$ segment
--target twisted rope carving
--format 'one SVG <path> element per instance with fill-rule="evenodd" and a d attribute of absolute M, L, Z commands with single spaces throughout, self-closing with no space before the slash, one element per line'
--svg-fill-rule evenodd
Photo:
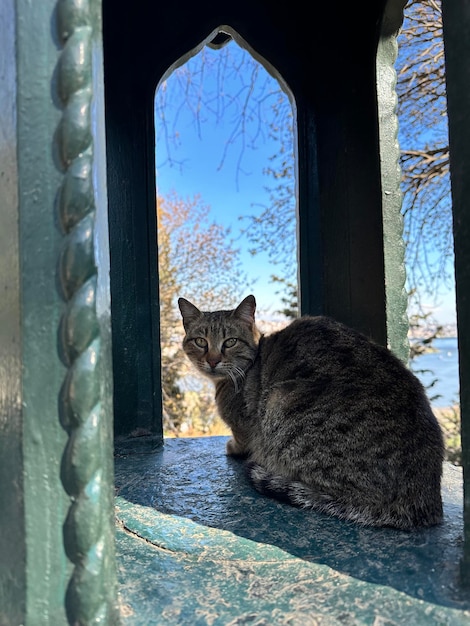
<path fill-rule="evenodd" d="M 72 500 L 64 526 L 64 550 L 75 567 L 68 586 L 65 602 L 68 621 L 74 625 L 103 624 L 111 623 L 106 591 L 107 573 L 107 541 L 106 537 L 108 500 L 104 491 L 107 487 L 104 464 L 100 376 L 98 371 L 100 356 L 100 334 L 96 311 L 97 271 L 94 254 L 94 222 L 95 212 L 92 174 L 93 148 L 91 124 L 92 78 L 92 31 L 89 0 L 59 0 L 57 4 L 58 29 L 62 46 L 57 75 L 59 96 L 63 106 L 62 116 L 55 139 L 64 174 L 58 197 L 58 219 L 65 239 L 58 264 L 58 281 L 66 306 L 59 328 L 59 356 L 67 368 L 59 399 L 60 420 L 69 437 L 63 456 L 61 476 L 64 488 Z"/>

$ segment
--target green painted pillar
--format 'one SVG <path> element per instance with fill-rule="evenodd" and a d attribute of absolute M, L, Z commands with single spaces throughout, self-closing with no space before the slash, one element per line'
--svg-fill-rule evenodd
<path fill-rule="evenodd" d="M 397 36 L 403 20 L 403 10 L 406 0 L 389 0 L 385 8 L 379 39 L 376 64 L 377 78 L 377 95 L 379 119 L 380 157 L 382 184 L 382 202 L 385 280 L 387 331 L 387 343 L 394 353 L 407 364 L 409 357 L 409 344 L 407 335 L 409 326 L 407 315 L 407 297 L 405 289 L 405 265 L 404 261 L 405 249 L 403 237 L 403 220 L 401 212 L 402 201 L 401 184 L 400 151 L 397 138 L 398 130 L 396 82 L 396 72 L 394 67 L 398 52 Z"/>
<path fill-rule="evenodd" d="M 0 521 L 0 623 L 9 625 L 116 624 L 112 460 L 112 397 L 109 272 L 105 162 L 100 3 L 83 0 L 44 0 L 32 3 L 25 0 L 5 0 L 0 3 L 0 61 L 2 81 L 0 96 L 0 185 L 2 201 L 0 219 Z"/>
<path fill-rule="evenodd" d="M 0 535 L 0 624 L 23 624 L 26 608 L 26 556 L 24 512 L 24 496 L 22 484 L 23 453 L 22 448 L 22 380 L 20 312 L 20 276 L 18 204 L 17 117 L 15 44 L 15 9 L 13 0 L 6 0 L 0 4 L 0 74 L 3 78 L 0 94 L 0 193 L 2 200 L 0 215 L 0 428 L 0 528 L 5 529 Z"/>
<path fill-rule="evenodd" d="M 470 586 L 470 331 L 470 150 L 470 124 L 468 116 L 470 109 L 470 2 L 466 0 L 442 0 L 444 43 L 446 67 L 446 79 L 449 131 L 451 185 L 453 210 L 456 290 L 460 378 L 460 391 L 462 446 L 462 462 L 464 475 L 464 552 L 461 571 L 463 583 Z"/>

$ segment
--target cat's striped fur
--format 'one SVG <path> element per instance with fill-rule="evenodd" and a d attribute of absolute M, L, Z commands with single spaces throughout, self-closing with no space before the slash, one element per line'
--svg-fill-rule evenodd
<path fill-rule="evenodd" d="M 233 310 L 203 312 L 182 297 L 179 302 L 186 334 L 183 343 L 185 352 L 198 369 L 214 381 L 219 414 L 232 430 L 233 436 L 227 444 L 227 454 L 246 458 L 248 471 L 255 488 L 261 492 L 294 505 L 319 511 L 361 524 L 409 529 L 437 524 L 443 519 L 440 488 L 443 454 L 442 435 L 421 383 L 389 350 L 373 343 L 361 334 L 327 317 L 300 317 L 281 331 L 262 337 L 255 324 L 255 298 L 250 295 Z"/>

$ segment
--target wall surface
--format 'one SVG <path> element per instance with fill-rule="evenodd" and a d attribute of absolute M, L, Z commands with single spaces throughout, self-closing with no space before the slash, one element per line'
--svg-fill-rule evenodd
<path fill-rule="evenodd" d="M 0 515 L 2 529 L 0 551 L 0 624 L 31 626 L 100 623 L 115 624 L 115 601 L 112 435 L 112 389 L 109 269 L 101 32 L 100 3 L 65 0 L 31 3 L 25 0 L 6 0 L 0 8 L 0 73 L 3 79 L 1 92 L 0 181 L 2 204 L 0 223 Z"/>

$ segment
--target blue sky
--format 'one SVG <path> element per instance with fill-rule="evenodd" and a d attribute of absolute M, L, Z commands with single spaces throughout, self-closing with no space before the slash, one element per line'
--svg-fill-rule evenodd
<path fill-rule="evenodd" d="M 431 311 L 435 319 L 441 324 L 456 324 L 455 295 L 455 290 L 443 288 L 439 294 L 436 300 L 429 298 L 425 298 L 423 301 L 423 309 L 427 312 Z"/>
<path fill-rule="evenodd" d="M 252 215 L 260 212 L 260 207 L 269 203 L 269 194 L 265 188 L 270 182 L 262 170 L 269 165 L 269 159 L 278 149 L 276 142 L 270 138 L 266 128 L 264 132 L 252 123 L 249 145 L 242 146 L 240 137 L 231 144 L 227 144 L 238 111 L 236 101 L 230 99 L 230 89 L 240 94 L 246 87 L 246 81 L 238 73 L 224 78 L 223 84 L 215 73 L 207 72 L 203 78 L 196 76 L 192 86 L 196 95 L 192 96 L 193 108 L 180 100 L 181 88 L 181 75 L 178 80 L 174 73 L 165 84 L 167 104 L 165 108 L 166 122 L 166 135 L 157 132 L 157 183 L 160 196 L 175 190 L 181 198 L 200 196 L 203 203 L 209 205 L 214 219 L 225 226 L 230 227 L 250 282 L 246 293 L 254 293 L 258 302 L 258 308 L 266 315 L 281 307 L 279 297 L 275 293 L 278 288 L 270 282 L 270 276 L 277 271 L 266 254 L 261 253 L 253 257 L 249 252 L 251 245 L 241 231 L 247 222 L 238 218 L 244 215 Z M 429 300 L 427 304 L 434 312 L 434 317 L 441 323 L 453 323 L 455 319 L 455 293 L 444 288 L 437 302 Z M 263 83 L 263 89 L 278 91 L 278 83 L 263 70 L 258 80 Z M 224 91 L 226 107 L 223 115 L 211 107 L 216 95 Z M 267 121 L 271 108 L 269 98 L 260 113 Z M 206 50 L 210 63 L 217 59 L 217 52 Z M 195 98 L 198 112 L 196 117 L 194 111 Z"/>
<path fill-rule="evenodd" d="M 277 289 L 270 282 L 270 277 L 274 270 L 265 252 L 252 256 L 248 250 L 252 247 L 241 231 L 248 223 L 239 216 L 253 215 L 259 211 L 259 206 L 267 203 L 269 198 L 264 188 L 267 178 L 261 174 L 270 154 L 268 145 L 261 145 L 257 151 L 247 151 L 243 160 L 243 170 L 236 179 L 235 173 L 239 154 L 234 146 L 229 152 L 222 168 L 219 167 L 226 139 L 226 134 L 221 126 L 204 128 L 203 137 L 199 137 L 191 119 L 185 119 L 180 128 L 181 147 L 177 151 L 178 155 L 184 156 L 184 162 L 180 165 L 158 167 L 161 150 L 157 145 L 157 183 L 160 195 L 165 195 L 175 189 L 181 198 L 200 196 L 203 203 L 210 206 L 214 220 L 226 227 L 230 227 L 235 247 L 240 250 L 240 256 L 251 286 L 247 288 L 247 293 L 254 293 L 260 309 L 273 312 L 280 307 L 279 297 L 274 294 Z"/>
<path fill-rule="evenodd" d="M 156 143 L 157 183 L 159 195 L 165 195 L 175 190 L 180 198 L 200 196 L 202 203 L 210 206 L 213 219 L 226 227 L 230 227 L 235 247 L 239 249 L 243 268 L 249 278 L 246 293 L 253 293 L 257 300 L 259 312 L 276 318 L 276 310 L 282 307 L 279 296 L 275 294 L 279 287 L 271 283 L 270 276 L 277 271 L 266 253 L 258 253 L 254 257 L 249 251 L 253 246 L 242 232 L 249 222 L 240 217 L 259 214 L 269 202 L 269 194 L 265 187 L 271 182 L 262 170 L 269 165 L 269 159 L 277 149 L 277 143 L 269 137 L 267 123 L 260 131 L 257 121 L 250 122 L 249 140 L 243 145 L 241 137 L 227 145 L 228 139 L 233 131 L 233 120 L 240 106 L 228 98 L 226 112 L 223 116 L 203 106 L 203 101 L 210 101 L 220 89 L 232 90 L 240 94 L 246 87 L 246 82 L 235 74 L 231 80 L 227 78 L 222 86 L 217 83 L 217 78 L 208 73 L 204 79 L 205 94 L 199 110 L 200 120 L 195 120 L 194 109 L 175 101 L 174 94 L 181 94 L 175 74 L 171 75 L 165 86 L 169 105 L 165 107 L 166 123 L 165 133 L 157 131 Z M 279 92 L 278 83 L 263 70 L 263 75 L 260 80 L 264 87 L 271 85 L 273 94 Z M 267 118 L 272 107 L 267 101 L 260 112 Z M 212 60 L 217 59 L 217 52 L 206 50 Z"/>

